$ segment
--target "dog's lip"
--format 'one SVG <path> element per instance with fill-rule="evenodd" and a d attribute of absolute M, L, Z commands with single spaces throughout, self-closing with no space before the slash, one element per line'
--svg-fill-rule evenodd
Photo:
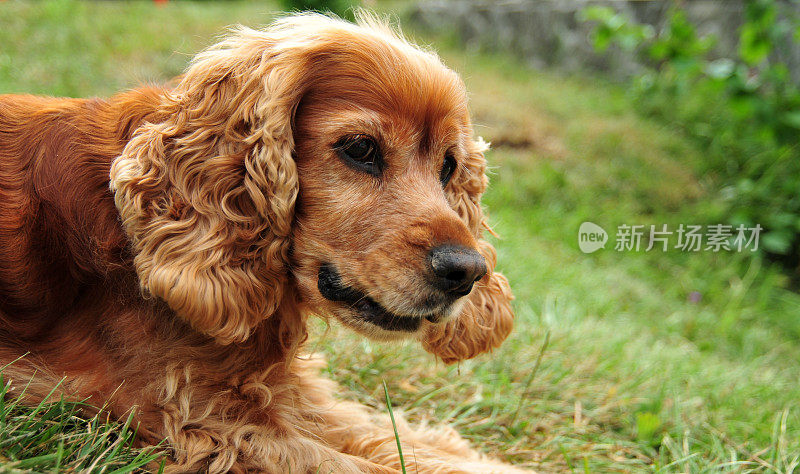
<path fill-rule="evenodd" d="M 360 291 L 345 285 L 336 269 L 330 264 L 324 264 L 319 268 L 318 279 L 318 289 L 323 297 L 331 301 L 348 304 L 360 318 L 385 330 L 394 331 L 415 332 L 420 328 L 423 318 L 435 324 L 442 318 L 438 315 L 432 314 L 424 317 L 404 316 L 393 314 L 367 295 Z"/>
<path fill-rule="evenodd" d="M 425 319 L 432 323 L 436 324 L 440 322 L 442 318 L 442 316 L 438 314 L 433 314 L 425 317 Z"/>

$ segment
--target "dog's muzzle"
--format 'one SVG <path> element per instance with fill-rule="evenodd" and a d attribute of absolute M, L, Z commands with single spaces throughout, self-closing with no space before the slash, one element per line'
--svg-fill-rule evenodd
<path fill-rule="evenodd" d="M 320 268 L 318 275 L 318 289 L 321 295 L 328 300 L 346 304 L 361 319 L 389 331 L 415 332 L 419 329 L 424 318 L 433 323 L 439 322 L 440 315 L 416 316 L 404 316 L 393 314 L 363 292 L 347 286 L 343 283 L 339 274 L 331 264 L 323 264 Z"/>

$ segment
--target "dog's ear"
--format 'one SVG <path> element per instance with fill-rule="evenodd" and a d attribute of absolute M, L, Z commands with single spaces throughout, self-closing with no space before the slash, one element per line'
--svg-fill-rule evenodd
<path fill-rule="evenodd" d="M 482 238 L 483 230 L 490 231 L 480 204 L 480 198 L 487 186 L 485 151 L 489 146 L 480 139 L 472 143 L 466 161 L 457 170 L 446 190 L 448 201 L 478 240 L 480 252 L 486 260 L 489 271 L 475 286 L 460 314 L 445 324 L 433 326 L 423 335 L 423 347 L 447 363 L 468 359 L 498 347 L 509 334 L 513 326 L 514 314 L 510 302 L 513 298 L 507 279 L 501 274 L 494 271 L 497 253 L 490 243 Z"/>
<path fill-rule="evenodd" d="M 288 52 L 277 51 L 263 32 L 244 30 L 197 56 L 174 90 L 168 91 L 155 119 L 137 129 L 122 154 L 113 162 L 110 175 L 112 192 L 135 255 L 134 262 L 142 290 L 164 300 L 175 312 L 200 331 L 225 344 L 245 340 L 255 326 L 275 312 L 283 297 L 294 206 L 298 190 L 298 179 L 293 157 L 292 116 L 302 90 L 302 64 L 292 61 Z"/>

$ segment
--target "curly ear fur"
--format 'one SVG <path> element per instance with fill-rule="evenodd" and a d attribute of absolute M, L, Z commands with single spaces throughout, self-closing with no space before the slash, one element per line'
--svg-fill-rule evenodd
<path fill-rule="evenodd" d="M 198 55 L 175 89 L 167 93 L 159 112 L 164 121 L 142 125 L 110 168 L 111 189 L 135 254 L 134 262 L 142 290 L 166 301 L 173 310 L 197 329 L 224 344 L 246 340 L 254 326 L 272 314 L 280 303 L 287 278 L 285 266 L 298 183 L 297 173 L 293 159 L 292 115 L 301 94 L 302 61 L 285 48 L 278 50 L 280 27 L 267 33 L 242 28 L 229 39 Z"/>
<path fill-rule="evenodd" d="M 486 260 L 489 270 L 486 276 L 477 283 L 461 313 L 444 325 L 433 326 L 423 337 L 423 347 L 448 364 L 473 357 L 498 347 L 509 334 L 513 326 L 514 313 L 510 303 L 513 298 L 507 279 L 501 274 L 493 271 L 496 264 L 496 252 L 490 243 L 481 238 L 484 228 L 490 231 L 480 204 L 480 198 L 489 183 L 486 174 L 486 162 L 483 153 L 489 146 L 481 138 L 474 143 L 466 161 L 453 177 L 447 191 L 449 202 L 479 241 L 479 250 Z"/>

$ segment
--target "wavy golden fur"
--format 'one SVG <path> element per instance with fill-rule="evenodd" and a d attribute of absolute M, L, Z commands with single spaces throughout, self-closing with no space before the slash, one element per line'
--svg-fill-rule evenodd
<path fill-rule="evenodd" d="M 63 377 L 63 394 L 104 404 L 118 417 L 135 407 L 143 443 L 168 439 L 173 471 L 246 472 L 396 472 L 400 465 L 390 420 L 365 407 L 336 399 L 337 385 L 318 376 L 321 360 L 301 356 L 309 313 L 332 317 L 366 336 L 382 339 L 417 338 L 425 349 L 450 364 L 497 348 L 512 328 L 511 293 L 506 279 L 494 270 L 496 252 L 481 234 L 487 227 L 479 200 L 487 185 L 484 142 L 473 141 L 463 82 L 433 54 L 415 47 L 382 22 L 362 13 L 358 25 L 310 13 L 281 18 L 264 31 L 241 28 L 197 56 L 173 87 L 136 89 L 105 100 L 0 96 L 0 284 L 0 366 L 28 353 L 4 374 L 22 383 L 37 373 L 26 394 L 31 403 L 43 399 Z M 410 472 L 517 472 L 511 467 L 478 454 L 450 428 L 411 427 L 400 419 L 399 430 Z"/>

